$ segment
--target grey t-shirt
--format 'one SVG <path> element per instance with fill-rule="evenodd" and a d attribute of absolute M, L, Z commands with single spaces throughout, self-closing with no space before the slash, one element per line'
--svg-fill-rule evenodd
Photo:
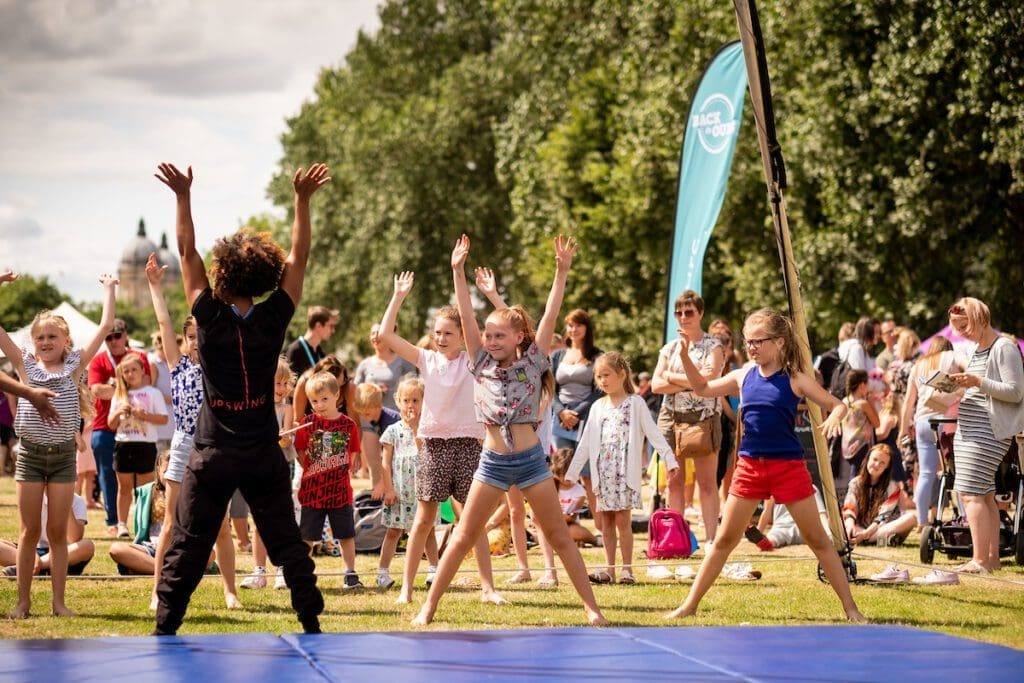
<path fill-rule="evenodd" d="M 383 405 L 397 411 L 394 394 L 398 384 L 403 377 L 408 374 L 418 374 L 415 366 L 397 355 L 390 363 L 386 364 L 376 356 L 371 356 L 361 361 L 357 367 L 354 379 L 357 385 L 366 382 L 372 383 L 381 386 L 384 393 L 383 398 Z"/>

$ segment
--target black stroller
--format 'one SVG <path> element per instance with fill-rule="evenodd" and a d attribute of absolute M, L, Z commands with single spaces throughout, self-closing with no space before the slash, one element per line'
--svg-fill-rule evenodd
<path fill-rule="evenodd" d="M 936 434 L 942 471 L 939 480 L 939 495 L 935 521 L 923 528 L 920 541 L 920 558 L 923 563 L 932 564 L 936 550 L 952 558 L 963 557 L 970 558 L 974 553 L 967 519 L 960 514 L 959 506 L 953 505 L 953 492 L 955 480 L 955 461 L 952 435 L 942 432 L 943 425 L 956 423 L 956 418 L 935 417 L 928 420 Z M 996 500 L 1000 508 L 999 557 L 1014 556 L 1016 564 L 1024 566 L 1024 503 L 1024 460 L 1019 437 L 1013 440 L 996 474 Z M 950 518 L 945 520 L 947 509 L 951 510 Z"/>

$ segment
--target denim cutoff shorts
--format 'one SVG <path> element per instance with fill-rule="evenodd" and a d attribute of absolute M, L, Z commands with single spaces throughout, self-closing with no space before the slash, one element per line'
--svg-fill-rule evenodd
<path fill-rule="evenodd" d="M 172 438 L 170 450 L 168 467 L 164 477 L 167 480 L 179 483 L 182 481 L 193 447 L 193 436 L 181 432 L 175 431 Z"/>
<path fill-rule="evenodd" d="M 481 452 L 479 464 L 473 479 L 506 491 L 513 485 L 522 490 L 552 477 L 543 447 L 539 443 L 533 447 L 524 451 L 504 454 L 495 452 L 485 448 Z"/>

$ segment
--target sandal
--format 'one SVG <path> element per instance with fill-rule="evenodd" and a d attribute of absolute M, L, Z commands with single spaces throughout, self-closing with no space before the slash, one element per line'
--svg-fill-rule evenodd
<path fill-rule="evenodd" d="M 635 585 L 636 581 L 632 574 L 628 570 L 624 570 L 621 576 L 617 582 L 621 585 Z"/>
<path fill-rule="evenodd" d="M 557 577 L 547 576 L 540 578 L 536 583 L 537 587 L 542 588 L 553 588 L 558 586 L 559 582 Z"/>
<path fill-rule="evenodd" d="M 986 575 L 992 573 L 988 569 L 975 561 L 972 560 L 954 569 L 954 571 L 958 573 L 977 575 Z"/>
<path fill-rule="evenodd" d="M 505 584 L 510 585 L 525 583 L 531 582 L 532 578 L 528 570 L 519 570 L 505 581 Z"/>
<path fill-rule="evenodd" d="M 609 584 L 613 583 L 613 579 L 607 571 L 602 570 L 602 571 L 595 572 L 588 575 L 589 581 L 593 584 Z"/>

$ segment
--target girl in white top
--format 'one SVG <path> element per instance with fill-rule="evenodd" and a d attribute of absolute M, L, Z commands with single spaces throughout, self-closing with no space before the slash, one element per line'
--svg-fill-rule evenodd
<path fill-rule="evenodd" d="M 52 588 L 52 613 L 56 616 L 74 616 L 73 612 L 65 605 L 64 595 L 68 562 L 67 527 L 77 475 L 75 437 L 82 418 L 82 406 L 92 401 L 80 391 L 82 374 L 112 326 L 114 317 L 116 279 L 106 273 L 99 278 L 104 290 L 103 312 L 97 332 L 84 348 L 73 350 L 67 321 L 45 310 L 36 316 L 31 327 L 32 352 L 19 349 L 0 327 L 0 350 L 11 362 L 20 377 L 31 387 L 47 389 L 57 394 L 51 401 L 61 418 L 57 425 L 44 418 L 33 404 L 24 398 L 19 399 L 15 426 L 21 441 L 16 448 L 18 458 L 15 476 L 19 514 L 21 524 L 17 558 L 18 604 L 8 615 L 12 618 L 24 618 L 30 615 L 31 585 L 36 557 L 36 547 L 41 535 L 43 496 L 47 498 L 47 535 L 50 540 Z M 0 283 L 13 281 L 17 276 L 11 272 L 0 273 Z"/>
<path fill-rule="evenodd" d="M 626 585 L 636 583 L 632 571 L 633 538 L 631 513 L 633 508 L 641 508 L 641 488 L 645 436 L 665 459 L 668 475 L 673 476 L 678 466 L 674 453 L 652 418 L 645 402 L 634 393 L 629 364 L 621 354 L 607 351 L 595 360 L 595 382 L 606 395 L 593 405 L 566 476 L 567 481 L 576 481 L 585 463 L 589 461 L 593 488 L 596 496 L 596 513 L 602 517 L 600 527 L 603 531 L 607 567 L 589 576 L 593 583 L 615 583 L 615 554 L 620 537 L 622 552 L 622 570 L 619 582 Z"/>
<path fill-rule="evenodd" d="M 108 423 L 115 431 L 114 467 L 118 482 L 117 508 L 119 537 L 129 538 L 127 521 L 133 494 L 135 488 L 153 481 L 156 459 L 157 425 L 168 422 L 168 415 L 163 396 L 155 387 L 150 386 L 139 355 L 129 354 L 117 365 L 115 392 L 111 403 Z"/>
<path fill-rule="evenodd" d="M 413 584 L 428 536 L 433 533 L 440 503 L 452 496 L 459 503 L 464 502 L 479 458 L 479 444 L 484 435 L 483 426 L 477 422 L 473 407 L 473 377 L 470 373 L 457 309 L 448 305 L 437 312 L 433 326 L 432 340 L 436 350 L 421 349 L 395 333 L 395 325 L 401 305 L 412 289 L 415 275 L 411 272 L 404 272 L 394 277 L 394 293 L 379 326 L 379 340 L 394 350 L 397 355 L 416 365 L 425 388 L 421 415 L 416 436 L 423 441 L 417 468 L 417 508 L 408 541 L 402 586 L 396 604 L 411 603 Z M 485 533 L 476 538 L 475 552 L 481 584 L 482 600 L 498 604 L 507 602 L 494 589 L 489 547 Z M 437 568 L 429 566 L 427 578 L 430 583 Z M 378 486 L 374 497 L 383 495 L 383 486 Z"/>

